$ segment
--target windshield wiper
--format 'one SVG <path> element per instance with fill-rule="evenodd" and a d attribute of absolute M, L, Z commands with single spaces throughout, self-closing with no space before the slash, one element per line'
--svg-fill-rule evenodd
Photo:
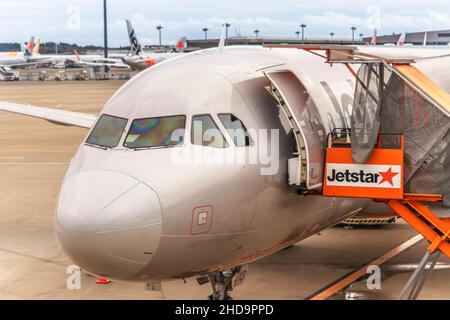
<path fill-rule="evenodd" d="M 85 143 L 85 145 L 99 149 L 105 150 L 105 151 L 110 149 L 112 149 L 104 146 L 102 146 L 96 145 L 87 143 Z"/>
<path fill-rule="evenodd" d="M 172 145 L 168 144 L 170 145 L 165 145 L 149 147 L 134 147 L 136 148 L 126 147 L 127 148 L 136 151 L 150 150 L 157 149 L 163 149 L 175 147 L 177 145 Z"/>

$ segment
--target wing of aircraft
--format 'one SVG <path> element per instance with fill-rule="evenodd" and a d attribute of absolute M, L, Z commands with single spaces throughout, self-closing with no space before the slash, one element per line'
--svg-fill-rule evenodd
<path fill-rule="evenodd" d="M 45 58 L 47 59 L 44 59 L 36 61 L 24 62 L 10 63 L 3 61 L 0 60 L 0 68 L 17 68 L 31 66 L 35 65 L 39 65 L 48 64 L 52 62 L 52 61 L 53 60 Z"/>
<path fill-rule="evenodd" d="M 40 107 L 28 105 L 11 103 L 5 102 L 0 102 L 0 110 L 2 110 L 10 112 L 24 115 L 32 117 L 44 119 L 51 122 L 64 125 L 75 126 L 85 128 L 91 128 L 95 122 L 97 117 L 94 115 L 57 109 Z"/>
<path fill-rule="evenodd" d="M 76 59 L 74 62 L 78 63 L 79 65 L 91 67 L 107 67 L 121 69 L 130 69 L 130 66 L 125 64 L 121 61 L 117 59 L 113 59 L 99 58 L 98 61 L 84 61 L 77 51 L 75 49 L 74 52 Z"/>
<path fill-rule="evenodd" d="M 131 69 L 131 67 L 130 66 L 123 63 L 100 63 L 88 62 L 80 61 L 76 63 L 84 66 L 93 67 L 105 67 L 121 69 Z"/>

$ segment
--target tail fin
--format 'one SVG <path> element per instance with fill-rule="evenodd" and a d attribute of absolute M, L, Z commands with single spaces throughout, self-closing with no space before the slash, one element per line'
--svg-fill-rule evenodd
<path fill-rule="evenodd" d="M 80 58 L 79 54 L 75 48 L 73 51 L 75 55 L 78 62 L 81 62 L 81 58 Z"/>
<path fill-rule="evenodd" d="M 34 42 L 34 36 L 32 36 L 29 41 L 23 52 L 25 58 L 28 59 L 32 57 L 33 56 Z"/>
<path fill-rule="evenodd" d="M 425 32 L 423 44 L 424 47 L 427 46 L 427 32 Z"/>
<path fill-rule="evenodd" d="M 185 48 L 186 50 L 187 44 L 186 37 L 183 37 L 179 39 L 175 48 L 175 51 L 178 52 L 184 52 Z"/>
<path fill-rule="evenodd" d="M 404 46 L 405 42 L 406 34 L 404 33 L 402 33 L 397 43 L 397 46 Z"/>
<path fill-rule="evenodd" d="M 34 47 L 33 52 L 35 55 L 39 55 L 40 53 L 40 37 L 37 37 L 36 42 Z"/>
<path fill-rule="evenodd" d="M 128 20 L 126 20 L 127 27 L 128 31 L 128 35 L 131 49 L 131 53 L 134 55 L 139 55 L 143 52 L 142 47 L 138 40 L 134 29 L 131 22 Z"/>
<path fill-rule="evenodd" d="M 374 34 L 371 41 L 371 45 L 377 45 L 377 29 L 374 29 Z"/>
<path fill-rule="evenodd" d="M 222 51 L 226 44 L 226 26 L 224 23 L 222 30 L 221 36 L 219 42 L 219 46 L 218 46 L 220 51 Z"/>

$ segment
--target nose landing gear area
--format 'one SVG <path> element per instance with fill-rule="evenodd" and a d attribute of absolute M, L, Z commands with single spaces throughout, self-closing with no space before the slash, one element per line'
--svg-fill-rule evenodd
<path fill-rule="evenodd" d="M 209 296 L 209 300 L 233 300 L 229 293 L 237 286 L 243 283 L 247 275 L 249 266 L 245 265 L 243 266 L 236 267 L 229 270 L 209 273 L 207 277 L 210 283 L 212 288 L 213 294 Z M 199 284 L 205 283 L 200 277 L 198 280 Z"/>

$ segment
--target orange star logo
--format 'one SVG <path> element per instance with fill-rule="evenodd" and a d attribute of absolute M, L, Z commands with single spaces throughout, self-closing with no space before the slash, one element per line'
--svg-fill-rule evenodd
<path fill-rule="evenodd" d="M 384 172 L 379 172 L 379 173 L 382 178 L 382 179 L 379 183 L 379 185 L 385 182 L 387 182 L 392 186 L 394 186 L 393 182 L 393 178 L 399 174 L 398 172 L 392 172 L 392 167 L 390 167 L 388 171 Z"/>

